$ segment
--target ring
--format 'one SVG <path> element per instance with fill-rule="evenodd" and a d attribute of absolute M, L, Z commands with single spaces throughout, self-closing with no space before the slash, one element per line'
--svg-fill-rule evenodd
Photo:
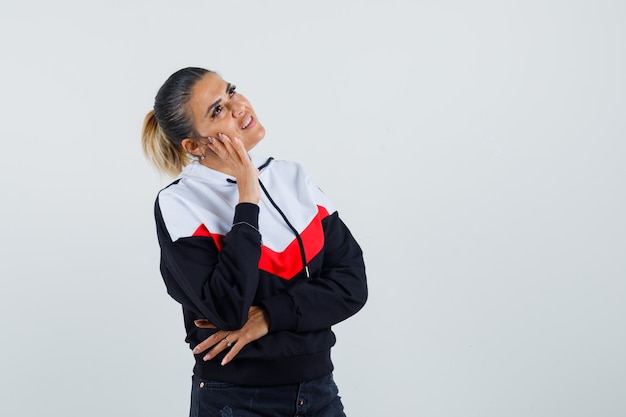
<path fill-rule="evenodd" d="M 228 341 L 227 337 L 223 337 L 225 338 L 223 339 L 226 343 L 226 345 L 228 348 L 232 347 L 233 343 Z"/>

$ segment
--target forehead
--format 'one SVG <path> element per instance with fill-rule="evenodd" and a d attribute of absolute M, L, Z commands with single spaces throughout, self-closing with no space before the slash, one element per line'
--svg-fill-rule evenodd
<path fill-rule="evenodd" d="M 195 84 L 191 91 L 190 104 L 193 112 L 200 111 L 206 111 L 209 106 L 224 95 L 227 83 L 218 75 L 214 73 L 207 73 Z"/>

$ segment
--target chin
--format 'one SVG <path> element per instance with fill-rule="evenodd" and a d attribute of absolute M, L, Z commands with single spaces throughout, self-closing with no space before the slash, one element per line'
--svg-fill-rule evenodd
<path fill-rule="evenodd" d="M 265 129 L 261 126 L 259 126 L 259 131 L 257 135 L 256 134 L 254 138 L 251 138 L 250 145 L 248 149 L 248 151 L 252 149 L 260 142 L 264 139 L 265 135 Z"/>
<path fill-rule="evenodd" d="M 249 144 L 248 148 L 247 146 L 247 151 L 250 151 L 254 149 L 259 142 L 261 142 L 262 138 Z"/>

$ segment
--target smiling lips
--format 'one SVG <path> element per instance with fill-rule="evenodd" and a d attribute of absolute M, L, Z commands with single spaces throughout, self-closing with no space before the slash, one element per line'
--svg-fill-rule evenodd
<path fill-rule="evenodd" d="M 251 115 L 246 118 L 244 123 L 241 127 L 242 130 L 244 130 L 251 125 L 253 121 L 253 117 Z"/>

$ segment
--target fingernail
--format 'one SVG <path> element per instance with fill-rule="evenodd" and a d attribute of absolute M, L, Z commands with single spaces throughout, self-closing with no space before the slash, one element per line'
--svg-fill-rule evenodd
<path fill-rule="evenodd" d="M 204 356 L 203 359 L 205 361 L 207 361 L 211 359 L 210 354 L 208 354 Z"/>
<path fill-rule="evenodd" d="M 218 135 L 220 139 L 224 139 L 224 135 L 222 133 L 218 133 Z"/>
<path fill-rule="evenodd" d="M 192 350 L 193 354 L 196 354 L 200 352 L 199 346 L 196 346 L 193 350 L 193 352 Z"/>
<path fill-rule="evenodd" d="M 221 366 L 223 366 L 227 363 L 226 358 L 224 358 L 221 362 Z"/>
<path fill-rule="evenodd" d="M 212 144 L 214 143 L 215 139 L 212 137 L 210 136 L 207 138 L 209 143 Z"/>

